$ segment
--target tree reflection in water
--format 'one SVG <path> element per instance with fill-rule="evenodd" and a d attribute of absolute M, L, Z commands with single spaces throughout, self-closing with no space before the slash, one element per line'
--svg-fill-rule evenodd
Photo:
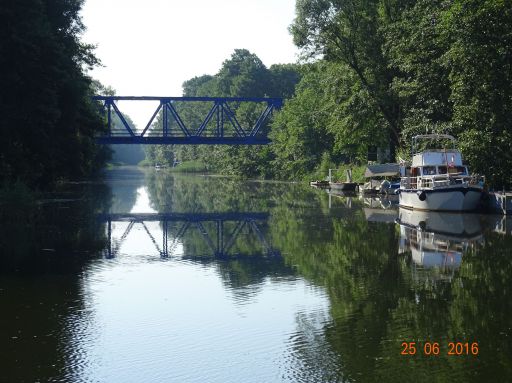
<path fill-rule="evenodd" d="M 256 298 L 266 281 L 305 279 L 311 287 L 324 290 L 329 300 L 329 311 L 296 311 L 295 331 L 289 335 L 286 353 L 280 362 L 283 381 L 327 382 L 334 381 L 394 381 L 411 376 L 417 381 L 512 381 L 512 295 L 511 236 L 497 233 L 484 217 L 466 215 L 412 214 L 406 211 L 365 212 L 363 202 L 354 197 L 349 202 L 297 184 L 243 181 L 228 178 L 174 175 L 164 172 L 116 171 L 109 181 L 113 195 L 99 186 L 79 197 L 78 202 L 54 202 L 44 205 L 29 218 L 2 222 L 2 247 L 10 256 L 2 256 L 3 287 L 10 294 L 0 294 L 5 312 L 17 313 L 3 318 L 1 334 L 9 342 L 0 355 L 8 367 L 0 375 L 0 380 L 15 381 L 20 377 L 27 381 L 59 379 L 65 376 L 72 326 L 77 317 L 84 316 L 80 277 L 108 245 L 108 224 L 98 221 L 98 212 L 129 213 L 137 197 L 137 190 L 144 186 L 156 215 L 187 214 L 191 217 L 205 215 L 263 214 L 264 220 L 255 220 L 257 232 L 248 223 L 241 228 L 242 220 L 204 221 L 179 235 L 183 222 L 161 219 L 147 223 L 147 233 L 137 221 L 132 227 L 145 235 L 150 232 L 154 240 L 129 248 L 117 247 L 117 256 L 134 251 L 145 257 L 154 253 L 158 262 L 168 262 L 177 259 L 215 268 L 224 285 L 231 290 L 240 302 Z M 479 356 L 447 356 L 447 345 L 450 341 L 479 342 Z M 437 356 L 424 356 L 420 346 L 426 341 L 440 342 L 442 352 Z M 418 342 L 418 355 L 406 356 L 400 354 L 404 342 Z M 130 222 L 124 222 L 111 232 L 114 242 L 123 236 Z M 220 251 L 218 236 L 219 221 L 224 227 L 223 245 L 230 251 Z M 160 258 L 166 237 L 169 258 Z M 382 217 L 398 216 L 398 223 Z M 238 231 L 237 235 L 230 244 L 230 235 Z M 176 238 L 179 246 L 170 246 Z"/>
<path fill-rule="evenodd" d="M 268 231 L 273 245 L 284 256 L 284 262 L 309 281 L 327 290 L 331 301 L 330 318 L 297 317 L 298 336 L 290 344 L 297 349 L 293 353 L 304 370 L 300 374 L 293 372 L 294 379 L 308 381 L 338 381 L 342 379 L 361 381 L 395 381 L 400 376 L 414 376 L 421 381 L 431 379 L 434 373 L 439 380 L 472 381 L 492 377 L 511 377 L 511 367 L 507 359 L 512 355 L 507 337 L 511 336 L 512 320 L 511 311 L 512 261 L 509 254 L 512 243 L 511 237 L 493 233 L 477 215 L 401 214 L 401 224 L 367 221 L 358 201 L 347 204 L 339 203 L 329 210 L 327 195 L 291 185 L 252 184 L 228 180 L 217 182 L 211 179 L 207 188 L 189 185 L 187 194 L 171 195 L 172 204 L 233 209 L 248 206 L 270 212 Z M 435 357 L 400 355 L 402 341 L 440 342 L 442 353 Z M 480 342 L 479 356 L 447 356 L 449 341 Z M 166 200 L 157 194 L 155 201 Z M 174 179 L 175 184 L 187 181 Z M 153 190 L 160 190 L 156 184 Z"/>
<path fill-rule="evenodd" d="M 401 225 L 367 222 L 361 212 L 356 210 L 351 217 L 325 217 L 314 214 L 307 210 L 290 212 L 282 210 L 279 215 L 274 213 L 276 246 L 286 255 L 287 261 L 297 265 L 299 274 L 326 288 L 329 293 L 332 317 L 324 325 L 324 334 L 310 338 L 313 344 L 300 350 L 307 350 L 329 344 L 327 355 L 337 355 L 336 359 L 316 356 L 307 365 L 316 365 L 316 369 L 323 372 L 316 381 L 326 381 L 344 379 L 359 381 L 395 381 L 400 377 L 413 377 L 420 381 L 431 381 L 433 373 L 437 380 L 449 379 L 453 381 L 479 381 L 490 378 L 510 380 L 511 368 L 508 359 L 511 355 L 509 339 L 512 327 L 511 312 L 512 262 L 510 257 L 511 237 L 494 233 L 481 223 L 479 217 L 465 215 L 453 216 L 426 213 L 419 222 L 411 222 L 405 211 Z M 427 341 L 440 342 L 442 349 L 441 355 L 434 357 L 400 355 L 402 341 L 423 343 Z M 447 356 L 449 341 L 479 342 L 481 353 L 477 356 Z M 332 371 L 340 371 L 336 379 L 332 379 Z M 308 329 L 301 321 L 298 328 Z M 312 358 L 311 353 L 304 353 L 303 357 Z M 324 230 L 313 230 L 320 225 Z M 412 214 L 417 219 L 419 214 Z"/>

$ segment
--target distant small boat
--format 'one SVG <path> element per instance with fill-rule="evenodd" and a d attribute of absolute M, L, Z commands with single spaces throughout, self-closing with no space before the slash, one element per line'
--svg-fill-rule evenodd
<path fill-rule="evenodd" d="M 332 190 L 351 191 L 355 191 L 358 184 L 353 182 L 331 182 L 330 181 L 329 186 Z"/>
<path fill-rule="evenodd" d="M 333 189 L 329 189 L 328 192 L 330 195 L 340 197 L 355 197 L 357 196 L 357 192 L 355 191 L 345 190 Z"/>
<path fill-rule="evenodd" d="M 352 182 L 352 170 L 347 168 L 346 173 L 346 182 L 332 182 L 333 179 L 332 174 L 332 169 L 329 169 L 329 186 L 331 190 L 340 191 L 351 192 L 355 191 L 358 186 L 358 184 L 354 182 Z"/>
<path fill-rule="evenodd" d="M 319 180 L 321 181 L 316 180 L 318 181 L 312 181 L 310 182 L 310 186 L 321 188 L 328 188 L 329 186 L 329 182 L 324 180 Z"/>

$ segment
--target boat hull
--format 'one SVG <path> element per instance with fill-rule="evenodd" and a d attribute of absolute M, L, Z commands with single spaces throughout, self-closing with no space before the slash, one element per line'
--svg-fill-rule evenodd
<path fill-rule="evenodd" d="M 400 198 L 399 203 L 400 207 L 412 209 L 438 211 L 473 211 L 477 209 L 480 203 L 482 193 L 482 189 L 478 187 L 458 187 L 452 188 L 426 189 L 422 190 L 414 189 L 400 189 Z"/>
<path fill-rule="evenodd" d="M 310 187 L 311 186 L 319 188 L 329 188 L 329 182 L 325 181 L 311 181 L 310 183 Z"/>
<path fill-rule="evenodd" d="M 355 191 L 356 187 L 357 187 L 357 183 L 344 182 L 340 183 L 336 183 L 332 182 L 331 184 L 330 182 L 330 188 L 334 190 L 349 191 Z"/>
<path fill-rule="evenodd" d="M 461 238 L 466 239 L 481 238 L 483 229 L 479 214 L 463 214 L 451 212 L 442 212 L 416 211 L 400 208 L 398 212 L 398 217 L 397 224 L 418 230 L 434 233 L 439 237 L 445 239 L 454 239 Z"/>

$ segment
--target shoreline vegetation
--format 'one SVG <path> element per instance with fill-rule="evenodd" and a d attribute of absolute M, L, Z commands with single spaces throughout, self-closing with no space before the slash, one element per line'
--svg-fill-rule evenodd
<path fill-rule="evenodd" d="M 286 182 L 308 182 L 314 180 L 327 180 L 329 167 L 332 172 L 332 177 L 334 182 L 344 182 L 346 179 L 346 171 L 350 169 L 352 173 L 353 182 L 360 183 L 365 182 L 364 173 L 367 165 L 350 164 L 340 165 L 330 164 L 326 164 L 324 168 L 317 170 L 306 175 L 301 179 L 289 179 L 269 178 L 265 179 L 260 177 L 252 178 L 237 175 L 221 173 L 216 172 L 205 163 L 200 161 L 191 160 L 179 164 L 174 167 L 164 165 L 159 169 L 173 173 L 189 173 L 193 174 L 197 173 L 233 177 L 240 179 L 255 180 L 262 180 Z M 145 158 L 136 165 L 119 162 L 109 162 L 106 167 L 107 170 L 113 169 L 117 167 L 132 166 L 136 166 L 142 168 L 152 168 L 157 165 L 152 163 Z"/>
<path fill-rule="evenodd" d="M 509 58 L 512 51 L 512 8 L 497 2 L 471 2 L 456 0 L 448 4 L 441 1 L 356 2 L 344 4 L 332 1 L 305 0 L 297 3 L 296 17 L 290 29 L 296 44 L 304 55 L 315 59 L 298 64 L 265 66 L 257 56 L 244 49 L 236 50 L 215 75 L 197 76 L 183 83 L 183 96 L 260 96 L 283 97 L 284 107 L 275 112 L 265 131 L 273 143 L 266 146 L 149 146 L 145 148 L 146 159 L 152 162 L 203 161 L 213 172 L 241 177 L 287 180 L 324 179 L 329 168 L 356 167 L 355 178 L 360 182 L 359 166 L 345 164 L 365 164 L 370 157 L 380 163 L 410 160 L 410 143 L 413 135 L 429 133 L 446 133 L 457 137 L 459 149 L 473 171 L 485 176 L 490 189 L 509 188 L 512 184 L 512 151 L 512 62 Z M 240 106 L 234 110 L 240 125 L 248 127 L 257 110 L 251 105 Z M 180 111 L 186 125 L 196 126 L 208 110 L 192 110 L 184 106 Z M 336 179 L 345 180 L 344 174 L 336 174 Z M 162 126 L 161 116 L 154 126 Z"/>
<path fill-rule="evenodd" d="M 208 173 L 209 171 L 208 166 L 204 162 L 191 160 L 179 164 L 174 167 L 165 165 L 163 168 L 167 171 L 179 173 Z M 145 159 L 140 161 L 137 166 L 142 167 L 152 167 L 157 166 L 146 159 Z"/>

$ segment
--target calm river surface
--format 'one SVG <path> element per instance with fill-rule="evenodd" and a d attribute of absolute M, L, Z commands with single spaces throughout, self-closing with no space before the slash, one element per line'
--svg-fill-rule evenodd
<path fill-rule="evenodd" d="M 121 168 L 106 172 L 105 182 L 69 184 L 43 200 L 29 218 L 21 215 L 1 224 L 0 301 L 0 382 L 394 382 L 412 379 L 416 382 L 455 382 L 512 381 L 512 221 L 490 216 L 416 213 L 396 209 L 392 202 L 335 196 L 298 184 L 236 180 L 211 176 L 173 175 L 164 171 Z"/>

